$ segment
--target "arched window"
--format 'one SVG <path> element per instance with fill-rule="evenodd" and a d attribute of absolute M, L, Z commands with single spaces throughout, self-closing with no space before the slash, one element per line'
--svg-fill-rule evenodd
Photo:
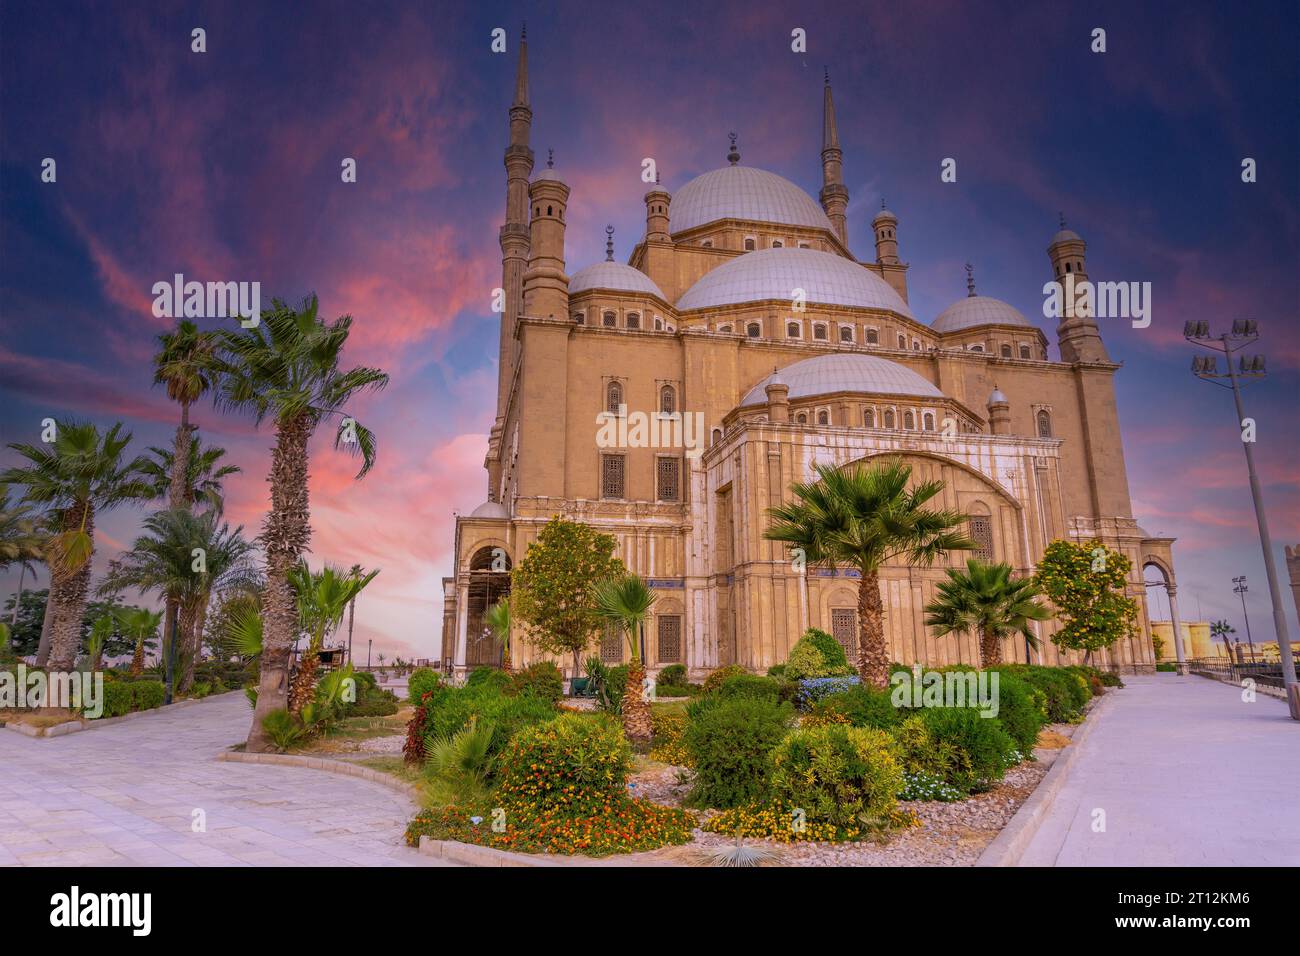
<path fill-rule="evenodd" d="M 656 331 L 661 331 L 663 328 L 663 324 L 662 319 L 656 316 L 654 320 L 654 327 Z"/>
<path fill-rule="evenodd" d="M 1012 347 L 1007 344 L 1003 344 L 1000 349 L 1001 357 L 1009 359 L 1013 357 Z"/>
<path fill-rule="evenodd" d="M 868 407 L 863 412 L 864 427 L 871 428 L 875 428 L 875 409 Z"/>
<path fill-rule="evenodd" d="M 616 381 L 612 381 L 607 384 L 606 405 L 606 410 L 611 413 L 619 414 L 621 407 L 624 404 L 622 384 Z"/>
<path fill-rule="evenodd" d="M 799 322 L 789 322 L 787 325 L 787 336 L 791 338 L 799 338 L 801 330 Z"/>
<path fill-rule="evenodd" d="M 915 418 L 914 413 L 910 410 L 906 410 L 904 414 L 904 428 L 908 430 L 915 430 Z"/>
<path fill-rule="evenodd" d="M 827 410 L 819 410 L 817 414 L 817 421 L 818 425 L 829 425 L 829 416 Z"/>
<path fill-rule="evenodd" d="M 747 336 L 751 338 L 757 338 L 761 336 L 761 327 L 759 323 L 749 323 L 747 326 Z"/>
<path fill-rule="evenodd" d="M 585 314 L 582 312 L 577 312 L 573 314 L 573 319 L 578 325 L 585 324 Z"/>
<path fill-rule="evenodd" d="M 912 345 L 914 351 L 920 351 L 922 347 L 922 343 L 918 340 L 914 339 Z"/>
<path fill-rule="evenodd" d="M 722 429 L 716 428 L 712 430 L 711 437 L 711 444 L 715 445 L 722 441 L 723 434 Z"/>
<path fill-rule="evenodd" d="M 895 412 L 891 409 L 885 409 L 883 416 L 883 427 L 887 429 L 894 429 L 895 425 Z"/>
<path fill-rule="evenodd" d="M 839 330 L 840 343 L 853 343 L 854 339 L 854 329 L 850 326 L 841 326 Z"/>
<path fill-rule="evenodd" d="M 553 207 L 548 205 L 547 208 L 547 216 L 551 216 L 553 214 L 552 209 Z"/>
<path fill-rule="evenodd" d="M 783 242 L 780 240 L 773 240 L 771 244 L 771 248 L 783 248 Z"/>
<path fill-rule="evenodd" d="M 1052 438 L 1052 432 L 1050 415 L 1047 410 L 1040 410 L 1037 414 L 1037 424 L 1038 436 L 1041 438 Z"/>
<path fill-rule="evenodd" d="M 636 312 L 629 312 L 626 318 L 627 324 L 627 328 L 638 330 L 640 329 L 640 315 Z"/>
<path fill-rule="evenodd" d="M 1067 262 L 1065 265 L 1066 272 L 1069 273 L 1071 272 L 1071 263 Z"/>
<path fill-rule="evenodd" d="M 616 326 L 616 314 L 611 311 L 603 312 L 602 319 L 603 327 L 609 327 L 611 328 Z"/>
<path fill-rule="evenodd" d="M 823 324 L 814 324 L 814 339 L 823 341 L 827 339 L 827 327 Z"/>
<path fill-rule="evenodd" d="M 754 238 L 750 237 L 744 240 L 744 247 L 745 251 L 753 251 L 756 247 L 756 242 Z"/>
<path fill-rule="evenodd" d="M 968 535 L 976 544 L 973 554 L 982 561 L 989 561 L 993 559 L 993 548 L 992 525 L 991 517 L 986 515 L 969 515 L 968 520 Z"/>
<path fill-rule="evenodd" d="M 724 325 L 719 327 L 718 331 L 721 332 L 728 333 L 732 332 L 732 325 Z"/>
<path fill-rule="evenodd" d="M 810 244 L 801 240 L 798 244 L 798 248 L 805 249 L 810 248 Z"/>
<path fill-rule="evenodd" d="M 807 424 L 807 415 L 804 413 L 799 413 L 796 418 L 796 421 L 800 424 Z"/>
<path fill-rule="evenodd" d="M 873 328 L 867 330 L 867 343 L 874 345 L 879 343 L 878 331 Z"/>
<path fill-rule="evenodd" d="M 899 334 L 897 337 L 897 342 L 898 348 L 903 349 L 907 348 L 907 340 L 905 335 Z"/>
<path fill-rule="evenodd" d="M 1021 359 L 1027 360 L 1031 358 L 1031 348 L 1027 345 L 1021 345 L 1019 348 L 1019 354 Z"/>
<path fill-rule="evenodd" d="M 674 388 L 670 385 L 663 385 L 660 390 L 660 412 L 668 414 L 672 414 L 676 411 L 675 392 Z"/>
<path fill-rule="evenodd" d="M 984 352 L 984 345 L 980 344 L 970 346 L 970 351 L 982 353 Z"/>
<path fill-rule="evenodd" d="M 923 426 L 925 431 L 935 431 L 935 422 L 933 414 L 927 411 L 923 416 Z"/>
<path fill-rule="evenodd" d="M 713 240 L 704 240 L 701 245 L 705 248 L 713 248 Z"/>

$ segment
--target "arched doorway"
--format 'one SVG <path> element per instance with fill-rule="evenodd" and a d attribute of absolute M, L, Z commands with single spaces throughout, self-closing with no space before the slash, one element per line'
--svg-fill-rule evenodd
<path fill-rule="evenodd" d="M 501 547 L 482 547 L 474 554 L 470 562 L 467 598 L 466 667 L 501 667 L 503 660 L 503 645 L 484 624 L 486 610 L 510 592 L 510 572 L 512 565 L 508 554 Z"/>

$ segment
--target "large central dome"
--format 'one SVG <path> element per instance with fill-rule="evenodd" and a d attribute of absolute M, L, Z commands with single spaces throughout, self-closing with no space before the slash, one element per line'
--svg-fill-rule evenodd
<path fill-rule="evenodd" d="M 795 289 L 802 289 L 806 304 L 886 310 L 910 318 L 912 314 L 907 305 L 890 285 L 869 269 L 841 256 L 817 250 L 794 248 L 778 248 L 745 253 L 706 273 L 680 297 L 676 305 L 679 311 L 772 300 L 792 301 Z"/>
<path fill-rule="evenodd" d="M 675 233 L 720 220 L 733 219 L 818 228 L 833 232 L 832 225 L 820 205 L 809 195 L 789 180 L 768 171 L 739 165 L 725 167 L 702 174 L 681 187 L 673 197 L 671 204 L 671 229 Z"/>
<path fill-rule="evenodd" d="M 837 353 L 817 356 L 794 363 L 764 378 L 746 394 L 740 405 L 745 406 L 768 403 L 765 389 L 775 374 L 789 389 L 788 398 L 792 400 L 842 392 L 903 396 L 934 399 L 944 397 L 943 393 L 932 383 L 908 367 L 881 357 L 856 353 Z"/>

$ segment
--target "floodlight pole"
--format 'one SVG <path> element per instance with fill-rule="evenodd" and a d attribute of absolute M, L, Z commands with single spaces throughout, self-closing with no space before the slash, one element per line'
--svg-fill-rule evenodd
<path fill-rule="evenodd" d="M 1252 442 L 1242 440 L 1242 444 L 1247 462 L 1250 486 L 1264 560 L 1281 660 L 1282 679 L 1293 719 L 1300 720 L 1300 688 L 1296 688 L 1297 680 L 1283 603 L 1277 577 L 1269 530 L 1253 454 Z M 1237 429 L 1241 429 L 1245 416 L 1238 375 L 1233 363 L 1233 352 L 1256 339 L 1253 322 L 1243 323 L 1242 332 L 1224 333 L 1216 337 L 1220 344 L 1216 346 L 1202 340 L 1209 338 L 1202 322 L 1199 335 L 1186 335 L 1194 343 L 1224 353 L 1227 363 L 1227 373 L 1233 393 L 1237 417 Z"/>

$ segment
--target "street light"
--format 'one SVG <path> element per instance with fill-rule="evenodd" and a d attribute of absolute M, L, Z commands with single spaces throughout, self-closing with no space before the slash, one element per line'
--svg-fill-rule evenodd
<path fill-rule="evenodd" d="M 1248 592 L 1248 588 L 1245 576 L 1241 576 L 1232 579 L 1235 586 L 1233 589 L 1234 593 L 1238 593 L 1241 599 L 1243 610 L 1243 615 L 1248 636 L 1248 643 L 1250 647 L 1251 657 L 1251 662 L 1255 663 L 1255 651 L 1250 629 L 1245 597 Z"/>
<path fill-rule="evenodd" d="M 1244 429 L 1245 417 L 1241 394 L 1242 379 L 1251 380 L 1262 379 L 1265 374 L 1265 358 L 1261 355 L 1241 356 L 1238 367 L 1234 367 L 1234 353 L 1258 340 L 1257 323 L 1253 320 L 1234 320 L 1231 331 L 1212 338 L 1206 321 L 1189 321 L 1185 323 L 1184 336 L 1191 343 L 1222 354 L 1226 361 L 1226 375 L 1217 370 L 1217 356 L 1194 356 L 1192 366 L 1193 374 L 1202 379 L 1232 390 L 1237 414 L 1237 427 Z M 1243 438 L 1242 443 L 1247 462 L 1250 486 L 1264 560 L 1281 660 L 1281 670 L 1292 718 L 1300 721 L 1300 695 L 1282 598 L 1277 576 L 1260 484 L 1254 463 L 1253 436 L 1249 442 Z M 1220 381 L 1224 376 L 1230 381 L 1227 385 Z"/>

